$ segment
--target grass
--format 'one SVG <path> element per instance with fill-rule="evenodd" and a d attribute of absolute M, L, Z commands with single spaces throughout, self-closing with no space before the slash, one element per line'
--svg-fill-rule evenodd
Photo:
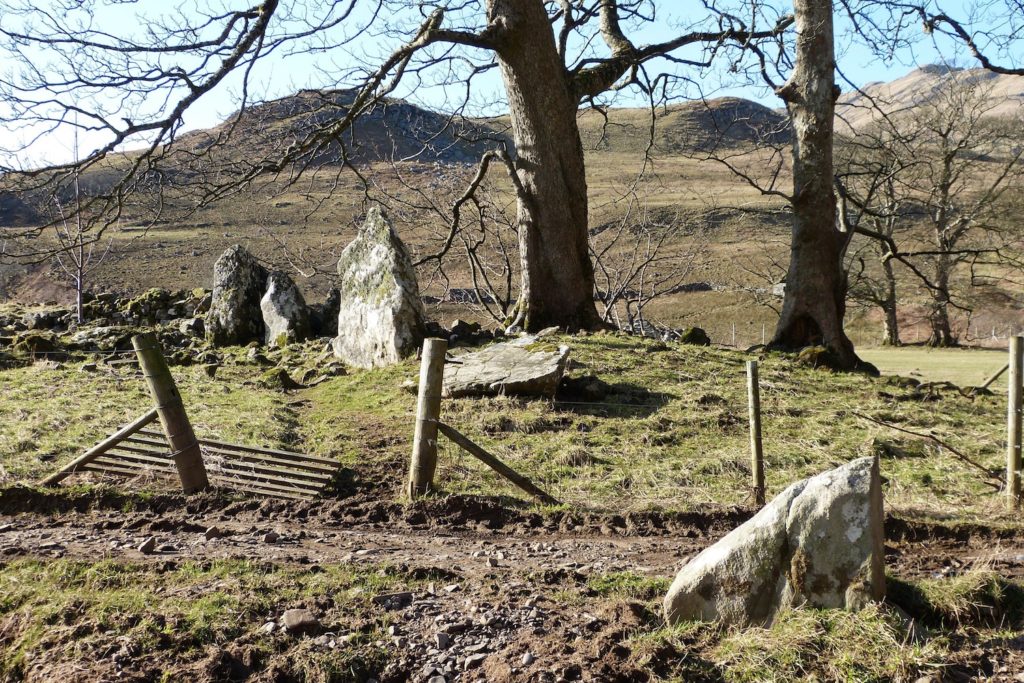
<path fill-rule="evenodd" d="M 610 334 L 560 338 L 571 347 L 571 375 L 595 374 L 612 386 L 612 392 L 602 403 L 580 404 L 511 398 L 444 400 L 441 417 L 569 506 L 620 511 L 649 509 L 688 510 L 750 502 L 746 394 L 742 352 L 669 344 Z M 917 431 L 930 431 L 993 469 L 1001 467 L 1005 404 L 997 395 L 967 399 L 952 390 L 928 396 L 888 381 L 797 366 L 789 357 L 769 353 L 761 361 L 764 444 L 769 495 L 791 483 L 862 455 L 881 454 L 889 507 L 968 519 L 1011 520 L 998 498 L 969 467 L 923 442 L 855 417 L 854 411 Z M 260 368 L 230 359 L 212 380 L 193 366 L 173 369 L 198 435 L 286 448 L 334 458 L 398 492 L 407 461 L 416 397 L 402 386 L 417 377 L 416 360 L 376 371 L 354 371 L 290 395 L 257 384 Z M 15 419 L 0 421 L 0 482 L 31 481 L 53 470 L 150 405 L 140 378 L 133 375 L 80 372 L 73 363 L 56 369 L 38 364 L 3 372 L 6 390 L 0 397 L 0 412 Z M 442 492 L 523 497 L 519 490 L 442 438 L 437 481 Z M 285 353 L 281 362 L 294 377 L 316 363 L 319 347 Z"/>
<path fill-rule="evenodd" d="M 856 613 L 839 610 L 792 610 L 781 613 L 769 628 L 754 628 L 731 631 L 712 649 L 712 658 L 724 671 L 724 679 L 732 683 L 803 680 L 811 678 L 839 681 L 874 682 L 912 680 L 926 664 L 944 655 L 944 648 L 941 639 L 918 645 L 909 641 L 900 618 L 885 606 L 871 605 Z"/>
<path fill-rule="evenodd" d="M 633 600 L 648 601 L 660 600 L 668 590 L 670 583 L 670 579 L 663 577 L 655 577 L 629 572 L 617 572 L 613 573 L 593 576 L 588 580 L 587 586 L 599 595 Z"/>
<path fill-rule="evenodd" d="M 922 676 L 937 675 L 956 657 L 957 642 L 974 649 L 979 644 L 1017 636 L 1024 619 L 1024 589 L 1019 582 L 1009 581 L 982 567 L 952 578 L 903 581 L 891 576 L 888 603 L 870 605 L 859 611 L 796 608 L 780 612 L 769 626 L 727 627 L 716 623 L 688 622 L 666 627 L 656 620 L 627 639 L 633 661 L 650 674 L 650 680 L 676 683 L 693 680 L 711 680 L 729 683 L 757 683 L 802 680 L 876 683 L 915 680 Z M 643 576 L 628 573 L 591 578 L 587 585 L 601 595 L 640 600 L 651 614 L 658 612 L 662 591 L 646 592 L 647 581 Z"/>
<path fill-rule="evenodd" d="M 926 381 L 948 381 L 963 387 L 980 385 L 1008 362 L 1006 352 L 1001 350 L 981 349 L 938 349 L 907 346 L 857 350 L 861 358 L 876 365 L 883 374 L 910 376 Z M 1005 375 L 990 387 L 993 391 L 1005 391 Z"/>
<path fill-rule="evenodd" d="M 365 565 L 282 566 L 242 560 L 189 561 L 167 565 L 106 561 L 20 559 L 0 565 L 0 680 L 19 680 L 29 673 L 57 674 L 78 663 L 91 661 L 94 674 L 116 653 L 145 663 L 145 673 L 151 680 L 176 680 L 203 675 L 219 680 L 229 678 L 229 672 L 211 667 L 210 652 L 243 652 L 257 669 L 293 680 L 362 681 L 396 655 L 384 646 L 391 615 L 370 609 L 372 595 L 399 590 L 421 590 L 429 580 L 402 567 Z M 904 582 L 890 577 L 890 599 L 928 628 L 911 631 L 904 617 L 887 605 L 871 605 L 860 611 L 797 609 L 781 612 L 770 626 L 733 627 L 694 622 L 665 627 L 657 616 L 667 580 L 630 572 L 591 575 L 583 586 L 548 585 L 538 577 L 519 577 L 567 609 L 597 612 L 598 603 L 639 603 L 642 624 L 625 635 L 630 661 L 652 681 L 722 680 L 731 683 L 802 680 L 875 682 L 911 680 L 933 672 L 953 656 L 953 638 L 976 643 L 1018 633 L 1024 621 L 1024 587 L 981 568 L 958 577 Z M 314 609 L 327 632 L 339 639 L 337 649 L 315 648 L 311 641 L 261 633 L 260 627 L 294 606 Z"/>
<path fill-rule="evenodd" d="M 1008 580 L 992 570 L 984 567 L 977 567 L 966 573 L 949 578 L 928 579 L 910 583 L 891 578 L 889 589 L 890 598 L 909 612 L 919 616 L 927 623 L 942 628 L 977 627 L 1003 627 L 1019 631 L 1024 625 L 1024 585 Z"/>
<path fill-rule="evenodd" d="M 132 373 L 82 372 L 76 362 L 53 368 L 44 363 L 37 364 L 3 371 L 4 391 L 0 398 L 1 412 L 11 419 L 0 420 L 0 481 L 33 480 L 79 454 L 117 428 L 142 414 L 152 403 L 140 377 Z M 197 435 L 207 438 L 217 437 L 245 443 L 287 445 L 291 420 L 285 395 L 246 386 L 253 374 L 251 367 L 228 366 L 222 368 L 217 381 L 210 381 L 199 367 L 175 367 L 174 373 Z"/>
<path fill-rule="evenodd" d="M 0 680 L 19 680 L 32 662 L 83 659 L 96 662 L 110 656 L 111 642 L 133 653 L 154 653 L 151 669 L 163 674 L 166 680 L 175 680 L 206 655 L 206 647 L 247 638 L 262 661 L 278 661 L 278 667 L 304 680 L 359 681 L 385 657 L 385 652 L 370 642 L 384 631 L 386 623 L 366 623 L 365 613 L 374 594 L 419 583 L 391 567 L 332 565 L 308 569 L 264 565 L 247 561 L 223 560 L 201 563 L 187 562 L 170 569 L 110 561 L 96 562 L 19 560 L 0 566 Z M 259 627 L 291 607 L 312 607 L 320 614 L 325 630 L 341 635 L 353 628 L 357 637 L 335 649 L 316 653 L 288 651 L 305 647 L 301 641 L 285 641 L 256 632 Z"/>

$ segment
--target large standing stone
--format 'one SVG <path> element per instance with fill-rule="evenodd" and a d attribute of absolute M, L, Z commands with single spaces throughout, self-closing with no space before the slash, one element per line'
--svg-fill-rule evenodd
<path fill-rule="evenodd" d="M 338 264 L 340 298 L 337 332 L 333 347 L 335 354 L 351 365 L 367 368 L 393 364 L 414 353 L 424 337 L 424 313 L 414 268 L 407 249 L 379 209 L 375 206 L 369 212 L 357 236 L 341 254 Z"/>
<path fill-rule="evenodd" d="M 214 267 L 214 285 L 211 304 L 206 321 L 206 337 L 215 345 L 245 344 L 251 341 L 264 341 L 264 324 L 260 304 L 269 274 L 242 245 L 234 245 L 224 252 L 217 260 Z"/>
<path fill-rule="evenodd" d="M 751 519 L 699 554 L 678 573 L 663 604 L 668 623 L 690 620 L 713 620 L 742 625 L 770 621 L 780 609 L 802 605 L 818 608 L 853 608 L 863 604 L 865 597 L 879 599 L 884 596 L 883 510 L 877 459 L 861 458 L 841 467 L 791 485 Z"/>
<path fill-rule="evenodd" d="M 267 345 L 282 347 L 292 342 L 306 340 L 310 335 L 310 324 L 308 308 L 302 295 L 292 279 L 285 273 L 278 271 L 272 271 L 267 278 L 267 289 L 260 303 L 265 331 L 265 341 Z"/>
<path fill-rule="evenodd" d="M 567 346 L 554 346 L 531 336 L 489 346 L 477 351 L 456 356 L 458 363 L 446 367 L 443 385 L 443 395 L 450 398 L 504 394 L 513 395 L 554 396 L 565 372 L 569 351 Z"/>

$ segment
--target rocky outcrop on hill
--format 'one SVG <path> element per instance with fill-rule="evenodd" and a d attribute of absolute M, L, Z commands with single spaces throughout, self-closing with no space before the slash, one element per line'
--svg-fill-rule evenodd
<path fill-rule="evenodd" d="M 424 338 L 425 316 L 414 268 L 407 249 L 378 207 L 372 207 L 356 238 L 346 247 L 338 262 L 340 301 L 338 319 L 338 334 L 333 344 L 335 354 L 347 363 L 358 367 L 369 368 L 393 364 L 414 353 Z"/>
<path fill-rule="evenodd" d="M 681 153 L 704 152 L 719 148 L 729 148 L 753 143 L 779 145 L 789 144 L 791 131 L 787 117 L 784 113 L 746 99 L 731 97 L 689 101 L 658 108 L 655 113 L 654 152 Z M 601 113 L 590 111 L 584 112 L 580 119 L 581 136 L 586 149 L 626 152 L 641 152 L 650 141 L 651 113 L 649 109 L 611 109 Z"/>

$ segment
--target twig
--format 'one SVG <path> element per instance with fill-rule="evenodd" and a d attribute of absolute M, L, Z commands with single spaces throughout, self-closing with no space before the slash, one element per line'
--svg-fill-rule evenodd
<path fill-rule="evenodd" d="M 957 449 L 933 435 L 915 431 L 876 419 L 855 411 L 851 413 L 860 418 L 879 425 L 929 441 L 948 451 L 962 461 L 972 466 L 985 474 L 988 478 L 997 480 L 1000 484 L 986 481 L 985 484 L 1001 490 L 1006 478 L 1001 473 L 992 471 Z"/>

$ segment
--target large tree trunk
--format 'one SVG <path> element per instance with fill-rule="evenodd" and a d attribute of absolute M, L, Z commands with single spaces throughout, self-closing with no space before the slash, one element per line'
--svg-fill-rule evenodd
<path fill-rule="evenodd" d="M 958 345 L 958 340 L 953 334 L 948 312 L 949 302 L 949 273 L 951 269 L 948 256 L 940 253 L 936 261 L 934 277 L 935 288 L 931 292 L 932 299 L 928 315 L 930 331 L 928 345 L 934 347 L 953 347 Z"/>
<path fill-rule="evenodd" d="M 899 328 L 897 310 L 896 280 L 891 261 L 885 260 L 882 265 L 885 278 L 885 293 L 881 305 L 884 314 L 883 345 L 892 346 L 900 346 L 901 342 L 899 334 Z"/>
<path fill-rule="evenodd" d="M 541 0 L 487 0 L 490 22 L 505 21 L 497 52 L 509 104 L 513 134 L 517 152 L 516 167 L 520 183 L 517 211 L 522 268 L 521 291 L 513 322 L 531 331 L 555 325 L 573 330 L 602 327 L 594 299 L 594 274 L 588 248 L 588 203 L 583 150 L 576 119 L 577 109 L 569 77 L 558 54 L 549 20 Z"/>
<path fill-rule="evenodd" d="M 794 215 L 791 243 L 791 259 L 788 271 L 782 312 L 770 348 L 793 350 L 812 345 L 824 345 L 829 351 L 833 364 L 843 369 L 854 369 L 861 365 L 843 328 L 847 287 L 843 259 L 849 236 L 838 229 L 833 184 L 833 128 L 834 106 L 838 94 L 834 80 L 835 65 L 831 0 L 796 0 L 796 61 L 791 79 L 777 92 L 787 105 L 794 126 L 794 189 L 792 203 Z"/>

